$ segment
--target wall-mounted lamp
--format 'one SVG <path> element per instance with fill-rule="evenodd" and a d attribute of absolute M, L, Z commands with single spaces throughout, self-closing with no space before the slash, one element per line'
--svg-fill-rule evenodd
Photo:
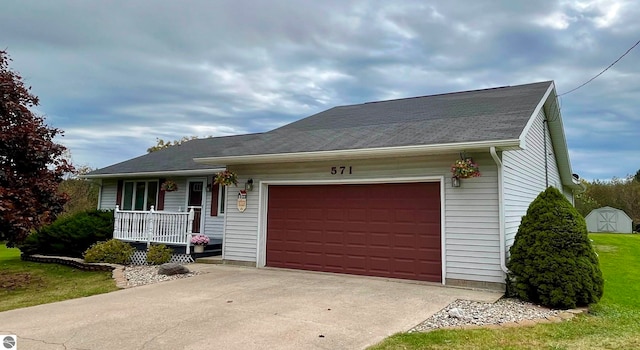
<path fill-rule="evenodd" d="M 253 179 L 251 178 L 247 180 L 245 184 L 245 190 L 248 191 L 252 191 L 253 189 Z"/>
<path fill-rule="evenodd" d="M 207 192 L 211 192 L 213 187 L 214 177 L 210 175 L 211 176 L 207 176 L 206 185 L 206 190 Z"/>
<path fill-rule="evenodd" d="M 451 178 L 452 182 L 451 183 L 452 187 L 460 187 L 461 183 L 460 182 L 460 178 L 455 176 Z"/>

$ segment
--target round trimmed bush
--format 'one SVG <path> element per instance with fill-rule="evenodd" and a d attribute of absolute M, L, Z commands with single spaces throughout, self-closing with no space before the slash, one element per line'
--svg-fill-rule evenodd
<path fill-rule="evenodd" d="M 507 279 L 507 290 L 510 295 L 551 307 L 560 308 L 572 308 L 598 302 L 602 295 L 604 283 L 597 256 L 589 240 L 585 220 L 557 188 L 549 187 L 532 202 L 522 220 L 513 245 L 510 249 L 510 259 L 507 265 L 509 272 Z"/>
<path fill-rule="evenodd" d="M 115 239 L 112 239 L 105 242 L 99 242 L 94 244 L 85 251 L 84 256 L 84 260 L 89 263 L 109 263 L 125 265 L 130 263 L 131 256 L 134 254 L 135 249 L 129 244 Z"/>
<path fill-rule="evenodd" d="M 172 249 L 163 244 L 156 245 L 151 245 L 148 250 L 146 260 L 147 262 L 153 265 L 158 265 L 166 263 L 170 261 L 173 254 Z"/>

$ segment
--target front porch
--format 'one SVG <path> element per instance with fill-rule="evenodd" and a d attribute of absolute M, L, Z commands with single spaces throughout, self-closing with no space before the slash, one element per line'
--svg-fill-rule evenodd
<path fill-rule="evenodd" d="M 139 251 L 146 251 L 151 243 L 163 244 L 173 249 L 175 255 L 182 255 L 193 260 L 200 257 L 220 255 L 222 247 L 222 239 L 209 237 L 210 241 L 202 253 L 194 253 L 191 239 L 194 235 L 207 233 L 200 233 L 200 212 L 191 209 L 187 212 L 155 211 L 152 205 L 149 211 L 120 210 L 117 205 L 114 214 L 114 229 L 113 238 L 129 243 Z"/>

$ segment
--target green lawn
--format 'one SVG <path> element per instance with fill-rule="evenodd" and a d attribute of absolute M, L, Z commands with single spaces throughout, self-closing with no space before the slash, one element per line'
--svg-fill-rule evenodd
<path fill-rule="evenodd" d="M 0 311 L 4 311 L 19 308 L 92 295 L 118 290 L 111 276 L 111 272 L 88 272 L 62 265 L 28 262 L 20 260 L 20 251 L 16 248 L 7 248 L 4 243 L 0 243 Z"/>
<path fill-rule="evenodd" d="M 599 304 L 592 307 L 591 315 L 584 315 L 559 324 L 545 324 L 527 327 L 492 330 L 483 329 L 479 330 L 451 331 L 440 330 L 427 333 L 401 333 L 390 337 L 369 349 L 640 349 L 640 235 L 604 234 L 592 234 L 591 237 L 600 258 L 601 267 L 605 278 L 605 293 Z"/>

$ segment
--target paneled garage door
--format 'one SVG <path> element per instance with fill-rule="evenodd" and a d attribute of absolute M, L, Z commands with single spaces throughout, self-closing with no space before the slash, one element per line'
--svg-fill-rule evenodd
<path fill-rule="evenodd" d="M 440 183 L 397 183 L 387 184 L 269 186 L 266 257 L 266 266 L 363 275 L 441 282 L 441 244 Z"/>

